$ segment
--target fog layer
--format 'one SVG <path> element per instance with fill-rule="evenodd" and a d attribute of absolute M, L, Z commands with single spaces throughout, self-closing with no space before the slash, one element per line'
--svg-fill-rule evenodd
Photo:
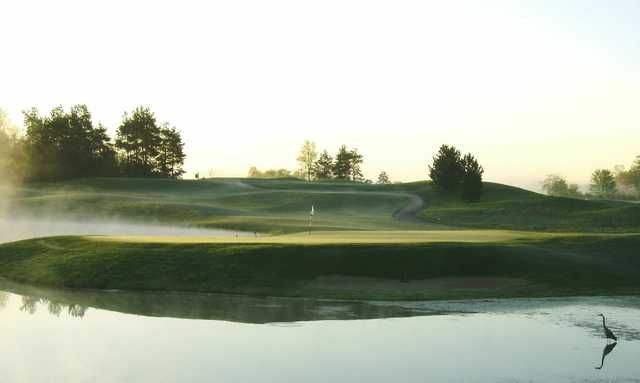
<path fill-rule="evenodd" d="M 8 242 L 39 237 L 66 235 L 131 235 L 164 236 L 233 236 L 249 235 L 247 233 L 216 229 L 216 230 L 155 224 L 144 224 L 114 220 L 102 220 L 98 219 L 84 220 L 75 220 L 70 218 L 49 216 L 45 217 L 14 216 L 10 217 L 3 215 L 0 219 L 0 243 Z"/>

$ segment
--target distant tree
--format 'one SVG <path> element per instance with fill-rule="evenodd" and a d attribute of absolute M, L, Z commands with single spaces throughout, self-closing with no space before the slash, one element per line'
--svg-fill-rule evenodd
<path fill-rule="evenodd" d="M 342 145 L 339 149 L 337 154 L 333 163 L 333 174 L 336 179 L 346 180 L 361 181 L 363 180 L 363 176 L 361 168 L 364 159 L 357 149 L 348 150 L 346 145 Z"/>
<path fill-rule="evenodd" d="M 577 184 L 573 183 L 568 185 L 567 195 L 573 197 L 579 197 L 581 194 L 579 190 L 579 186 Z"/>
<path fill-rule="evenodd" d="M 13 182 L 19 179 L 23 173 L 23 167 L 26 165 L 21 156 L 21 142 L 14 127 L 9 118 L 4 111 L 0 109 L 0 184 L 7 182 Z"/>
<path fill-rule="evenodd" d="M 93 168 L 90 175 L 99 176 L 113 176 L 118 175 L 118 166 L 116 152 L 105 127 L 100 122 L 96 128 L 88 132 L 91 157 L 94 159 Z"/>
<path fill-rule="evenodd" d="M 629 195 L 635 195 L 636 197 L 640 197 L 640 156 L 637 156 L 635 160 L 631 166 L 629 170 L 625 171 L 624 166 L 616 166 L 615 173 L 616 183 L 620 192 Z"/>
<path fill-rule="evenodd" d="M 342 145 L 339 149 L 337 154 L 335 158 L 333 169 L 333 173 L 335 178 L 343 180 L 348 180 L 351 175 L 351 154 L 345 145 Z"/>
<path fill-rule="evenodd" d="M 389 184 L 391 183 L 387 174 L 385 171 L 383 171 L 379 174 L 377 182 L 379 184 Z"/>
<path fill-rule="evenodd" d="M 257 167 L 253 166 L 251 166 L 248 172 L 248 177 L 251 178 L 259 178 L 260 174 L 260 172 Z"/>
<path fill-rule="evenodd" d="M 363 162 L 363 156 L 359 153 L 357 149 L 353 148 L 349 153 L 349 160 L 351 179 L 353 181 L 362 181 L 363 177 L 363 174 L 361 170 L 361 165 Z"/>
<path fill-rule="evenodd" d="M 186 156 L 184 152 L 184 144 L 179 133 L 175 127 L 169 128 L 165 123 L 160 129 L 160 140 L 157 159 L 157 170 L 161 176 L 171 178 L 180 178 L 185 172 L 182 167 Z"/>
<path fill-rule="evenodd" d="M 293 173 L 289 170 L 283 168 L 279 169 L 270 169 L 263 171 L 261 171 L 254 166 L 249 169 L 248 176 L 250 178 L 285 178 L 292 177 Z"/>
<path fill-rule="evenodd" d="M 334 162 L 332 157 L 328 153 L 325 149 L 320 155 L 318 159 L 315 163 L 313 169 L 315 178 L 320 180 L 327 179 L 332 179 L 333 175 Z"/>
<path fill-rule="evenodd" d="M 462 162 L 464 173 L 461 184 L 463 198 L 468 201 L 475 201 L 479 200 L 482 194 L 483 183 L 482 178 L 484 171 L 483 167 L 479 165 L 478 161 L 476 160 L 474 156 L 470 154 L 467 154 L 463 157 Z"/>
<path fill-rule="evenodd" d="M 155 114 L 147 107 L 137 107 L 130 115 L 125 112 L 122 122 L 117 131 L 116 147 L 124 152 L 124 170 L 126 175 L 135 176 L 153 176 L 156 165 L 155 160 L 158 155 L 158 150 L 161 142 L 160 129 L 156 122 Z"/>
<path fill-rule="evenodd" d="M 311 181 L 314 170 L 314 164 L 317 158 L 316 146 L 314 142 L 307 140 L 306 139 L 297 158 L 300 165 L 301 170 L 305 175 L 306 181 Z"/>
<path fill-rule="evenodd" d="M 565 178 L 561 176 L 552 174 L 547 176 L 544 181 L 542 186 L 543 190 L 547 195 L 554 196 L 567 196 L 569 193 L 569 186 Z"/>
<path fill-rule="evenodd" d="M 74 105 L 67 112 L 60 106 L 54 108 L 48 116 L 40 116 L 36 108 L 23 112 L 26 131 L 24 142 L 25 154 L 30 165 L 28 171 L 28 178 L 35 180 L 56 180 L 75 177 L 88 176 L 110 175 L 115 165 L 115 154 L 105 128 L 100 125 L 94 128 L 91 115 L 86 105 Z"/>
<path fill-rule="evenodd" d="M 429 165 L 429 175 L 436 188 L 442 191 L 449 192 L 455 191 L 460 187 L 464 174 L 464 166 L 461 157 L 460 151 L 453 146 L 442 145 L 433 160 L 433 165 Z"/>
<path fill-rule="evenodd" d="M 616 183 L 614 175 L 610 170 L 606 169 L 596 169 L 592 175 L 591 179 L 590 190 L 594 195 L 599 196 L 604 198 L 612 196 L 616 191 Z"/>

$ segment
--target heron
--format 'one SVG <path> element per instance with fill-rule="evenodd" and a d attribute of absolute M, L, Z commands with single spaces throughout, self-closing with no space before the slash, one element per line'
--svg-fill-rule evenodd
<path fill-rule="evenodd" d="M 606 325 L 605 321 L 605 317 L 603 314 L 599 314 L 597 315 L 602 317 L 604 333 L 606 338 L 608 339 L 612 339 L 617 342 L 617 338 L 614 334 Z"/>

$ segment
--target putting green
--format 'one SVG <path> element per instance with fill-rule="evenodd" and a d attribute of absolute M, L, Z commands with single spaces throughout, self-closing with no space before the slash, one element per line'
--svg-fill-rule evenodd
<path fill-rule="evenodd" d="M 578 236 L 582 234 L 566 233 L 548 233 L 499 230 L 441 230 L 437 231 L 328 231 L 271 236 L 245 237 L 203 237 L 171 236 L 90 236 L 86 238 L 96 241 L 102 241 L 132 243 L 179 243 L 186 244 L 190 243 L 241 244 L 346 244 L 399 244 L 422 243 L 478 243 L 507 242 L 521 240 L 547 239 L 557 237 Z"/>

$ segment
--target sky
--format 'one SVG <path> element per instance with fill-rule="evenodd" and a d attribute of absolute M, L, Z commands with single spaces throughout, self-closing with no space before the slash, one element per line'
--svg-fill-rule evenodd
<path fill-rule="evenodd" d="M 142 104 L 151 107 L 160 121 L 167 121 L 181 131 L 187 148 L 186 175 L 245 176 L 250 166 L 295 169 L 297 154 L 305 138 L 316 142 L 318 148 L 334 153 L 341 144 L 357 148 L 365 156 L 364 175 L 375 180 L 380 171 L 386 171 L 393 182 L 427 179 L 427 167 L 440 144 L 451 144 L 476 155 L 485 170 L 485 179 L 536 189 L 546 174 L 561 174 L 571 182 L 587 184 L 592 170 L 630 164 L 640 150 L 640 1 L 346 1 L 67 1 L 20 1 L 0 1 L 0 105 L 17 125 L 22 123 L 21 111 L 35 106 L 44 114 L 56 105 L 88 104 L 95 121 L 104 123 L 113 135 L 124 112 Z"/>

